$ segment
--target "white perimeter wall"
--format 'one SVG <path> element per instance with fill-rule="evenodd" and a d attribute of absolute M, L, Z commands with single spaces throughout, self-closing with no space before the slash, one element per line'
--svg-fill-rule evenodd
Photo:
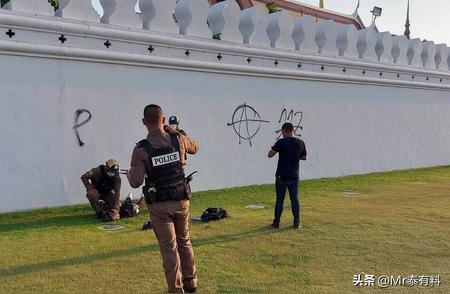
<path fill-rule="evenodd" d="M 161 104 L 167 117 L 177 115 L 181 120 L 181 126 L 200 146 L 199 154 L 188 157 L 187 173 L 199 170 L 192 185 L 195 191 L 273 182 L 277 159 L 267 159 L 267 153 L 278 137 L 277 131 L 286 120 L 298 125 L 300 114 L 290 118 L 280 117 L 283 110 L 303 113 L 301 136 L 307 145 L 308 161 L 300 163 L 302 179 L 340 176 L 390 170 L 445 165 L 450 164 L 450 57 L 447 46 L 378 33 L 370 29 L 357 32 L 353 27 L 338 28 L 330 21 L 315 23 L 308 17 L 294 20 L 281 13 L 269 15 L 264 11 L 252 9 L 240 12 L 234 0 L 222 2 L 210 8 L 204 0 L 182 0 L 177 2 L 175 12 L 179 27 L 173 21 L 174 1 L 152 0 L 153 6 L 144 6 L 142 20 L 134 13 L 134 0 L 121 0 L 117 10 L 105 9 L 111 15 L 99 21 L 88 1 L 65 1 L 56 18 L 46 0 L 14 0 L 0 12 L 0 172 L 0 212 L 86 202 L 84 188 L 80 180 L 81 174 L 111 158 L 119 160 L 122 168 L 128 168 L 133 146 L 147 135 L 141 120 L 143 108 L 150 103 Z M 239 132 L 245 137 L 258 131 L 251 141 L 239 139 L 231 123 L 236 109 L 244 103 L 258 111 L 259 118 L 247 107 L 248 129 L 245 121 L 241 123 Z M 93 118 L 77 130 L 85 146 L 79 146 L 74 130 L 75 114 L 78 109 L 88 109 Z M 123 177 L 122 197 L 132 190 Z M 211 40 L 212 32 L 221 34 L 222 40 Z M 241 120 L 241 110 L 233 120 Z M 206 25 L 206 17 L 211 25 L 211 32 Z M 88 116 L 83 114 L 79 122 Z"/>
<path fill-rule="evenodd" d="M 0 58 L 0 68 L 9 68 L 8 75 L 0 78 L 1 97 L 0 120 L 0 163 L 1 211 L 5 211 L 83 202 L 85 192 L 79 177 L 82 173 L 111 157 L 119 160 L 122 168 L 128 168 L 133 145 L 147 135 L 141 120 L 143 107 L 151 102 L 163 106 L 166 116 L 176 114 L 182 120 L 182 126 L 200 146 L 199 154 L 189 157 L 188 171 L 199 170 L 192 187 L 199 190 L 267 183 L 273 182 L 277 159 L 266 159 L 267 152 L 276 139 L 282 109 L 304 112 L 302 137 L 308 149 L 309 159 L 301 165 L 301 178 L 315 178 L 448 164 L 450 160 L 450 102 L 446 92 L 374 86 L 266 78 L 113 65 L 23 57 Z M 248 141 L 240 142 L 232 127 L 228 126 L 235 108 L 245 102 L 256 109 L 263 120 L 271 121 L 262 124 L 259 133 L 253 138 L 251 147 Z M 73 130 L 75 110 L 87 108 L 94 117 L 78 131 L 86 146 L 80 147 Z M 132 191 L 124 178 L 123 194 Z M 242 124 L 242 133 L 246 135 L 246 125 Z M 251 133 L 255 126 L 250 122 Z"/>

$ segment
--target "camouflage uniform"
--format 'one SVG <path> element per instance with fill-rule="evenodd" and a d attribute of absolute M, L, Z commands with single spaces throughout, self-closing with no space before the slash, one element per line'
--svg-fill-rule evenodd
<path fill-rule="evenodd" d="M 116 220 L 120 219 L 119 213 L 120 207 L 120 194 L 121 180 L 117 171 L 113 176 L 108 175 L 108 165 L 101 165 L 98 167 L 94 168 L 82 175 L 81 179 L 87 190 L 87 197 L 93 209 L 95 210 L 97 217 L 107 220 Z M 108 161 L 107 164 L 111 162 L 112 161 Z"/>

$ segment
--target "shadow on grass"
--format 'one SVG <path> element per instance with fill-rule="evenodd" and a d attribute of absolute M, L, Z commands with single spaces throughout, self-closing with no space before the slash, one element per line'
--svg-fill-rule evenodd
<path fill-rule="evenodd" d="M 60 267 L 69 266 L 73 266 L 83 264 L 87 264 L 98 261 L 120 257 L 124 257 L 129 255 L 142 253 L 150 251 L 155 252 L 159 250 L 159 246 L 155 243 L 150 245 L 142 246 L 93 254 L 72 258 L 63 259 L 46 262 L 20 266 L 7 269 L 0 269 L 0 276 L 3 277 L 13 276 L 47 270 L 54 270 Z M 194 248 L 212 244 L 230 242 L 241 240 L 260 235 L 267 234 L 271 234 L 287 230 L 288 228 L 284 229 L 274 230 L 269 226 L 266 227 L 234 234 L 218 236 L 210 238 L 195 240 L 192 241 Z"/>
<path fill-rule="evenodd" d="M 103 223 L 103 221 L 95 218 L 92 214 L 79 214 L 75 215 L 56 216 L 33 220 L 34 219 L 21 219 L 21 221 L 12 222 L 0 223 L 0 233 L 13 232 L 25 231 L 29 230 L 42 229 L 55 226 L 60 227 L 78 227 L 81 225 L 87 225 Z"/>

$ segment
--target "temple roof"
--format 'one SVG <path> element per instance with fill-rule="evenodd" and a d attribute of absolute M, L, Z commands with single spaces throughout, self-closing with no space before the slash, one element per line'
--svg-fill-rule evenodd
<path fill-rule="evenodd" d="M 352 24 L 358 29 L 364 29 L 365 27 L 356 11 L 353 15 L 348 15 L 344 14 L 334 11 L 303 3 L 301 3 L 291 0 L 254 0 L 251 2 L 257 2 L 264 3 L 275 2 L 280 9 L 286 10 L 299 13 L 302 15 L 304 14 L 312 16 L 317 18 L 324 19 L 329 19 L 333 20 L 338 23 L 345 24 Z"/>
<path fill-rule="evenodd" d="M 275 2 L 280 9 L 291 12 L 298 13 L 301 15 L 309 15 L 318 19 L 329 19 L 341 24 L 350 24 L 354 25 L 358 29 L 364 29 L 365 27 L 360 17 L 359 17 L 357 9 L 355 11 L 352 15 L 348 15 L 340 13 L 330 10 L 303 3 L 301 3 L 291 0 L 236 0 L 242 10 L 243 9 L 248 8 L 254 6 L 254 2 L 258 2 L 265 5 L 270 2 Z M 218 0 L 207 0 L 211 5 L 222 1 Z"/>

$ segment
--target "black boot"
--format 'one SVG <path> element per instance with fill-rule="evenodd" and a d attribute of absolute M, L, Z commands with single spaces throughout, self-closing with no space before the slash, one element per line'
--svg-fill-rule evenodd
<path fill-rule="evenodd" d="M 293 224 L 293 228 L 296 229 L 301 229 L 302 227 L 301 223 L 299 219 L 294 219 Z"/>
<path fill-rule="evenodd" d="M 278 229 L 279 229 L 280 225 L 279 221 L 273 220 L 272 224 L 271 225 L 273 228 Z"/>

